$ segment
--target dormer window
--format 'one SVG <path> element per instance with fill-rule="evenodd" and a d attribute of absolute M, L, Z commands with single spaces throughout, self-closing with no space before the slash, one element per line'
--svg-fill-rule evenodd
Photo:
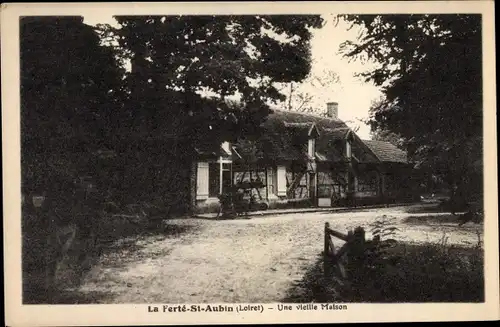
<path fill-rule="evenodd" d="M 315 158 L 316 148 L 316 138 L 320 137 L 319 136 L 319 132 L 318 129 L 314 123 L 310 126 L 308 133 L 308 154 L 309 158 L 313 159 Z"/>
<path fill-rule="evenodd" d="M 346 156 L 347 158 L 351 158 L 352 155 L 351 142 L 348 138 L 346 141 Z"/>
<path fill-rule="evenodd" d="M 232 147 L 230 143 L 226 141 L 224 142 L 223 142 L 221 146 L 222 148 L 226 153 L 226 154 L 230 156 L 232 153 L 231 148 L 232 150 Z"/>
<path fill-rule="evenodd" d="M 315 148 L 316 144 L 315 145 L 316 139 L 314 138 L 309 138 L 308 143 L 308 155 L 310 158 L 314 158 L 315 156 L 315 152 L 316 152 Z"/>

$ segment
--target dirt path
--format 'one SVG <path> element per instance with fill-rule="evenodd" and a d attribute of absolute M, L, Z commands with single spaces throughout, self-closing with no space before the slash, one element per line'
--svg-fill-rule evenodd
<path fill-rule="evenodd" d="M 349 213 L 312 213 L 262 217 L 242 220 L 218 221 L 195 219 L 171 220 L 168 224 L 186 228 L 186 232 L 170 237 L 162 235 L 146 237 L 132 244 L 126 250 L 112 251 L 102 257 L 100 262 L 89 274 L 82 285 L 75 291 L 79 293 L 96 294 L 95 301 L 102 303 L 202 303 L 233 302 L 280 302 L 294 283 L 301 279 L 308 267 L 314 264 L 322 250 L 323 228 L 325 221 L 329 221 L 333 228 L 345 231 L 360 225 L 367 227 L 371 221 L 384 214 L 394 217 L 401 231 L 400 240 L 426 242 L 439 242 L 445 230 L 449 243 L 464 245 L 473 244 L 477 238 L 475 226 L 467 226 L 459 230 L 454 223 L 435 224 L 425 221 L 425 217 L 436 214 L 407 213 L 399 208 L 375 209 Z M 403 223 L 410 215 L 419 223 Z"/>

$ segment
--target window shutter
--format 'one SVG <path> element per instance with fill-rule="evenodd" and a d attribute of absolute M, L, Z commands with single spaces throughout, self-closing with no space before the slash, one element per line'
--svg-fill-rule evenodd
<path fill-rule="evenodd" d="M 277 176 L 278 192 L 277 196 L 286 196 L 287 187 L 286 186 L 286 167 L 284 166 L 278 166 L 277 169 Z"/>
<path fill-rule="evenodd" d="M 197 177 L 197 186 L 196 199 L 198 200 L 207 199 L 209 195 L 209 164 L 206 162 L 198 162 Z"/>

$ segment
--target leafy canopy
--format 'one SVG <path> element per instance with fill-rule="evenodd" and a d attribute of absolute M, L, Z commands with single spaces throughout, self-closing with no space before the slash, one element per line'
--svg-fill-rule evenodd
<path fill-rule="evenodd" d="M 374 62 L 376 67 L 361 74 L 365 79 L 382 88 L 385 99 L 373 107 L 371 122 L 372 130 L 384 130 L 402 137 L 411 157 L 418 163 L 447 175 L 451 183 L 471 185 L 468 178 L 477 173 L 478 161 L 482 155 L 482 64 L 481 15 L 460 15 L 444 14 L 442 15 L 347 15 L 342 17 L 353 25 L 360 25 L 364 27 L 364 32 L 356 42 L 348 41 L 342 44 L 344 55 L 353 59 Z"/>
<path fill-rule="evenodd" d="M 269 111 L 268 102 L 283 99 L 283 95 L 272 85 L 277 82 L 301 81 L 309 73 L 311 65 L 309 43 L 312 28 L 320 28 L 322 21 L 319 16 L 228 16 L 117 16 L 118 28 L 107 25 L 98 25 L 104 41 L 115 44 L 120 57 L 130 61 L 132 70 L 125 75 L 124 82 L 128 95 L 126 100 L 130 116 L 136 117 L 141 130 L 159 128 L 193 143 L 209 140 L 216 143 L 223 139 L 234 138 L 241 134 L 252 133 Z M 227 105 L 227 99 L 237 99 L 243 106 Z"/>
<path fill-rule="evenodd" d="M 21 111 L 22 135 L 24 141 L 34 139 L 38 141 L 76 136 L 89 139 L 100 138 L 113 122 L 112 115 L 121 105 L 116 95 L 120 90 L 121 80 L 124 70 L 117 62 L 112 48 L 100 45 L 100 38 L 93 28 L 83 23 L 83 17 L 25 17 L 20 20 L 21 102 Z"/>

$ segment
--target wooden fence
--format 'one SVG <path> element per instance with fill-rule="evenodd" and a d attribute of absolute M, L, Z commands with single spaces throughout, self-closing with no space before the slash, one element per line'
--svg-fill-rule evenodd
<path fill-rule="evenodd" d="M 362 266 L 365 250 L 369 244 L 371 244 L 379 240 L 370 241 L 366 241 L 365 236 L 365 231 L 362 227 L 358 227 L 347 234 L 331 229 L 329 223 L 325 222 L 324 235 L 323 267 L 325 277 L 331 276 L 334 271 L 342 278 L 346 278 Z M 331 237 L 337 238 L 345 242 L 342 246 L 337 249 Z"/>

